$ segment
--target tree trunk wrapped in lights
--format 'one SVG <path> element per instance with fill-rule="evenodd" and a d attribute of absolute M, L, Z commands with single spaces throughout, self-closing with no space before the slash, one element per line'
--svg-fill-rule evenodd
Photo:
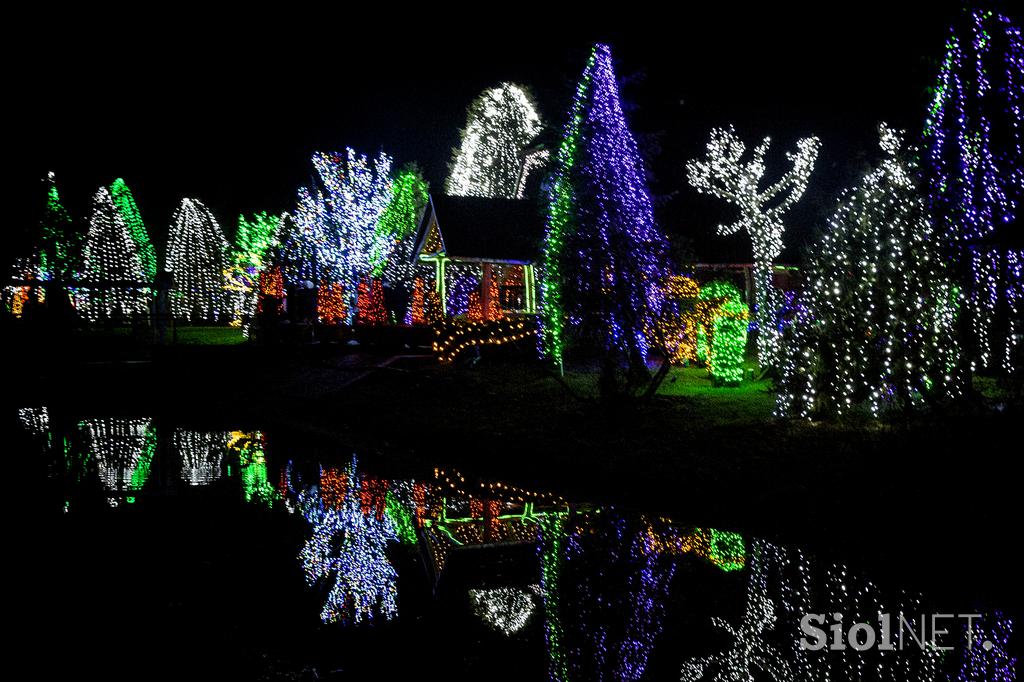
<path fill-rule="evenodd" d="M 740 208 L 739 220 L 729 225 L 719 225 L 718 234 L 729 235 L 744 229 L 751 238 L 754 259 L 755 315 L 758 331 L 757 341 L 759 363 L 764 367 L 775 366 L 779 343 L 778 312 L 781 306 L 773 281 L 773 263 L 783 250 L 783 215 L 803 196 L 821 144 L 815 136 L 798 141 L 796 153 L 786 153 L 793 166 L 780 180 L 764 189 L 759 189 L 766 167 L 765 157 L 770 145 L 770 138 L 766 138 L 755 148 L 749 161 L 742 161 L 747 147 L 737 136 L 734 128 L 712 130 L 705 159 L 689 161 L 686 166 L 690 184 L 699 192 L 720 198 Z"/>
<path fill-rule="evenodd" d="M 625 370 L 627 392 L 649 379 L 646 362 L 650 341 L 648 333 L 659 314 L 663 297 L 660 282 L 667 269 L 665 262 L 667 244 L 654 223 L 653 211 L 645 180 L 645 169 L 622 110 L 608 46 L 599 44 L 594 47 L 575 96 L 556 161 L 545 240 L 542 288 L 542 353 L 556 364 L 563 362 L 569 326 L 574 330 L 574 337 L 598 351 L 602 357 L 605 393 L 618 391 L 616 375 Z"/>
<path fill-rule="evenodd" d="M 167 268 L 173 275 L 174 282 L 171 294 L 171 313 L 177 319 L 190 320 L 217 321 L 221 314 L 227 312 L 228 297 L 225 287 L 226 279 L 228 244 L 216 219 L 203 203 L 195 199 L 185 198 L 173 214 L 168 243 Z"/>
<path fill-rule="evenodd" d="M 807 272 L 806 308 L 793 324 L 783 360 L 777 411 L 783 415 L 802 416 L 847 412 L 862 404 L 877 416 L 886 406 L 904 410 L 920 403 L 954 396 L 960 391 L 955 371 L 958 355 L 954 332 L 958 296 L 949 276 L 911 170 L 900 158 L 901 134 L 882 123 L 880 133 L 885 159 L 854 188 L 846 192 L 820 243 L 813 249 Z"/>

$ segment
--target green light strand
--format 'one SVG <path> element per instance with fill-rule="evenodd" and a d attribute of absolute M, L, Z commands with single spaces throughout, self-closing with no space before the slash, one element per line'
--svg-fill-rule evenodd
<path fill-rule="evenodd" d="M 545 617 L 545 634 L 549 659 L 549 679 L 556 682 L 567 682 L 569 678 L 568 666 L 564 644 L 564 630 L 561 622 L 560 603 L 560 583 L 565 535 L 566 512 L 559 512 L 550 514 L 538 519 L 538 532 L 542 595 Z"/>
<path fill-rule="evenodd" d="M 541 283 L 541 308 L 542 322 L 540 342 L 542 354 L 556 364 L 561 364 L 563 360 L 565 341 L 564 337 L 565 313 L 562 297 L 562 281 L 561 262 L 566 239 L 575 229 L 575 202 L 570 181 L 570 174 L 577 161 L 580 130 L 584 114 L 584 104 L 591 85 L 592 73 L 597 54 L 596 46 L 591 54 L 576 91 L 569 119 L 556 159 L 556 169 L 553 185 L 549 197 L 549 209 L 543 257 L 544 264 Z"/>

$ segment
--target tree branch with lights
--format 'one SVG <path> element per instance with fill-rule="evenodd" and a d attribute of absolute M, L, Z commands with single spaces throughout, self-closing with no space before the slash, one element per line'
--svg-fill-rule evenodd
<path fill-rule="evenodd" d="M 797 150 L 786 155 L 792 166 L 778 181 L 763 189 L 759 189 L 767 167 L 765 160 L 771 141 L 768 137 L 754 148 L 749 160 L 744 161 L 747 149 L 733 128 L 712 129 L 704 159 L 690 161 L 686 165 L 689 182 L 698 192 L 719 198 L 736 206 L 741 214 L 735 223 L 718 225 L 719 235 L 731 235 L 743 230 L 749 234 L 753 248 L 755 291 L 755 315 L 758 331 L 757 343 L 759 363 L 764 367 L 775 366 L 779 348 L 779 332 L 776 319 L 779 303 L 773 280 L 774 261 L 782 253 L 784 226 L 782 218 L 804 194 L 820 147 L 818 137 L 802 138 L 797 144 Z"/>

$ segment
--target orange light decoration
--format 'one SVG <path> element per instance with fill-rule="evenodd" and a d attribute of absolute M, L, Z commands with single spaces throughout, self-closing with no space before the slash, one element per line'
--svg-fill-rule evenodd
<path fill-rule="evenodd" d="M 325 507 L 336 509 L 340 509 L 344 501 L 348 491 L 348 475 L 340 470 L 334 467 L 321 469 L 320 480 L 320 491 L 321 499 Z"/>
<path fill-rule="evenodd" d="M 379 279 L 368 280 L 364 278 L 359 281 L 357 293 L 357 324 L 368 325 L 381 325 L 387 323 L 387 313 L 384 303 L 383 287 Z"/>
<path fill-rule="evenodd" d="M 422 277 L 417 277 L 414 282 L 410 305 L 410 322 L 414 325 L 423 325 L 427 323 L 424 307 L 424 282 Z"/>
<path fill-rule="evenodd" d="M 567 505 L 566 499 L 558 495 L 528 490 L 501 482 L 479 482 L 475 490 L 467 485 L 465 477 L 457 470 L 448 470 L 435 468 L 434 475 L 438 485 L 444 495 L 454 494 L 469 498 L 479 497 L 495 500 L 524 503 L 528 502 L 561 507 Z"/>
<path fill-rule="evenodd" d="M 420 482 L 414 482 L 413 487 L 413 501 L 415 505 L 415 517 L 417 527 L 422 527 L 427 514 L 426 497 L 427 488 L 425 484 Z"/>
<path fill-rule="evenodd" d="M 667 278 L 662 287 L 665 299 L 662 313 L 654 322 L 656 329 L 653 337 L 659 339 L 672 364 L 680 365 L 697 360 L 698 333 L 706 307 L 698 299 L 700 288 L 692 278 L 676 275 Z"/>
<path fill-rule="evenodd" d="M 317 311 L 319 319 L 322 323 L 334 325 L 339 324 L 347 320 L 348 310 L 344 295 L 343 284 L 336 282 L 321 282 L 318 290 Z"/>
<path fill-rule="evenodd" d="M 437 328 L 433 349 L 442 363 L 452 362 L 464 349 L 474 346 L 501 345 L 515 342 L 536 335 L 537 331 L 533 322 L 520 318 L 507 318 L 496 321 L 454 321 L 443 328 Z"/>
<path fill-rule="evenodd" d="M 283 299 L 285 295 L 283 277 L 280 266 L 275 266 L 260 273 L 258 286 L 260 294 L 260 299 L 257 304 L 257 311 L 262 313 L 262 298 L 267 296 L 279 299 Z"/>
<path fill-rule="evenodd" d="M 440 295 L 436 290 L 431 289 L 426 292 L 424 310 L 424 314 L 427 324 L 432 325 L 439 325 L 444 319 L 444 313 Z"/>
<path fill-rule="evenodd" d="M 360 499 L 361 509 L 364 516 L 368 516 L 372 515 L 378 520 L 382 520 L 384 516 L 386 505 L 386 496 L 388 489 L 388 480 L 367 476 L 362 479 L 360 489 Z"/>

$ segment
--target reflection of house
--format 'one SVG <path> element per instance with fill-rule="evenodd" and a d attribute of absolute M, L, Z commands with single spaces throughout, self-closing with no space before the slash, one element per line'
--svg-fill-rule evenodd
<path fill-rule="evenodd" d="M 544 233 L 544 218 L 541 208 L 532 200 L 442 196 L 431 196 L 421 220 L 412 257 L 422 262 L 434 264 L 434 286 L 440 297 L 446 315 L 458 315 L 466 312 L 473 294 L 480 297 L 480 308 L 485 311 L 493 309 L 492 297 L 499 297 L 500 309 L 506 312 L 536 313 L 537 289 L 535 266 L 540 256 Z"/>

